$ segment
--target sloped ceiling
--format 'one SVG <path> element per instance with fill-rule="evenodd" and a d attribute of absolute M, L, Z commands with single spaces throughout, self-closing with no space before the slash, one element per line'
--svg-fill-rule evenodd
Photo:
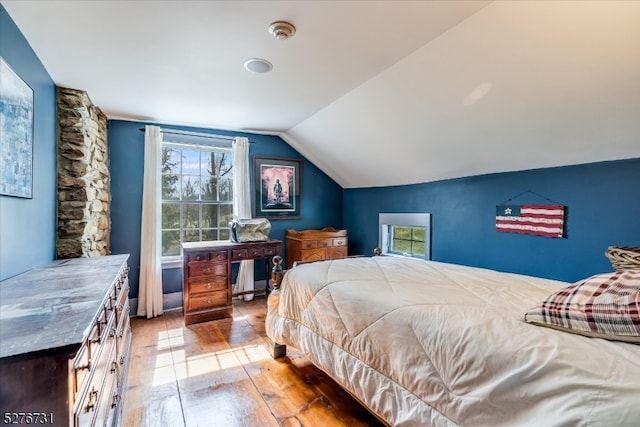
<path fill-rule="evenodd" d="M 408 184 L 478 174 L 640 157 L 640 1 L 244 1 L 238 2 L 192 1 L 8 1 L 1 1 L 57 84 L 85 90 L 108 117 L 278 134 L 345 188 Z M 286 19 L 298 28 L 293 39 L 277 41 L 266 32 L 269 23 Z M 251 57 L 262 57 L 275 64 L 272 72 L 258 75 L 243 71 L 242 62 Z"/>

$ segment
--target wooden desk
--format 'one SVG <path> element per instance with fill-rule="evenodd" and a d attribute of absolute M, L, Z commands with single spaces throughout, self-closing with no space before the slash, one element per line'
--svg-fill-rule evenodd
<path fill-rule="evenodd" d="M 270 240 L 265 242 L 235 243 L 228 241 L 215 241 L 182 243 L 183 267 L 183 308 L 185 325 L 233 316 L 232 299 L 232 281 L 231 266 L 232 262 L 255 259 L 267 259 L 267 268 L 272 257 L 281 254 L 282 241 L 276 240 Z"/>

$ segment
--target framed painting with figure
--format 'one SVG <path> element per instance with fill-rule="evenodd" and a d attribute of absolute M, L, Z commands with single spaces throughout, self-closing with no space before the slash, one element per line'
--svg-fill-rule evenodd
<path fill-rule="evenodd" d="M 1 56 L 0 59 L 0 195 L 4 195 L 25 198 L 32 198 L 33 144 L 33 120 L 34 102 L 33 91 L 15 72 Z"/>
<path fill-rule="evenodd" d="M 254 193 L 254 217 L 266 217 L 271 219 L 300 218 L 300 207 L 301 187 L 300 176 L 301 162 L 297 159 L 266 157 L 253 156 Z"/>

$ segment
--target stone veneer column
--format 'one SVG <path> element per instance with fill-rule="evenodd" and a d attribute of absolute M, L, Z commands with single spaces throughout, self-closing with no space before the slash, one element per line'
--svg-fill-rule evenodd
<path fill-rule="evenodd" d="M 107 145 L 107 119 L 100 109 L 93 105 L 85 91 L 56 87 L 58 132 L 57 163 L 58 185 L 58 217 L 56 250 L 58 258 L 70 258 L 106 255 L 110 254 L 110 200 L 110 178 Z"/>

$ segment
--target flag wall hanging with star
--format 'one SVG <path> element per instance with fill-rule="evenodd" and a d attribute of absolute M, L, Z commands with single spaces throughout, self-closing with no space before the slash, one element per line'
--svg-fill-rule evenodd
<path fill-rule="evenodd" d="M 557 238 L 563 237 L 565 207 L 561 205 L 502 205 L 496 207 L 496 231 L 501 232 L 514 233 L 534 235 Z"/>

